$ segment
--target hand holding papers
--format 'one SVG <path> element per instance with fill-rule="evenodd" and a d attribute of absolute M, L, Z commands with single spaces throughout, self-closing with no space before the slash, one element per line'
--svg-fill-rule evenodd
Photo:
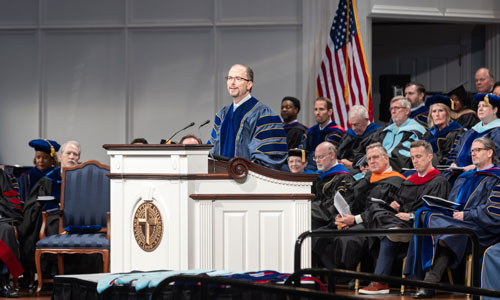
<path fill-rule="evenodd" d="M 351 215 L 350 207 L 349 206 L 341 194 L 337 191 L 334 197 L 334 205 L 337 210 L 342 217 L 347 214 L 350 215 Z"/>
<path fill-rule="evenodd" d="M 447 200 L 439 197 L 427 195 L 424 195 L 422 198 L 425 203 L 430 207 L 436 207 L 441 208 L 452 211 L 459 211 L 455 208 L 459 205 L 458 204 L 452 201 Z"/>

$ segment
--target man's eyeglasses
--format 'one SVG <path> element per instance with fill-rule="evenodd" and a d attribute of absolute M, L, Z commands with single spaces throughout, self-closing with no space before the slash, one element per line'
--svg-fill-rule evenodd
<path fill-rule="evenodd" d="M 393 106 L 395 107 L 390 107 L 390 111 L 403 109 L 406 107 L 398 106 Z"/>
<path fill-rule="evenodd" d="M 313 159 L 314 161 L 318 161 L 322 160 L 328 156 L 329 154 L 325 155 L 314 156 Z"/>
<path fill-rule="evenodd" d="M 248 79 L 237 76 L 235 77 L 231 76 L 227 76 L 225 77 L 226 81 L 230 81 L 234 80 L 238 82 L 240 82 L 244 80 L 245 81 L 251 81 Z"/>
<path fill-rule="evenodd" d="M 483 150 L 489 150 L 486 148 L 473 148 L 475 149 L 471 149 L 470 153 L 472 154 L 477 153 L 478 153 Z"/>

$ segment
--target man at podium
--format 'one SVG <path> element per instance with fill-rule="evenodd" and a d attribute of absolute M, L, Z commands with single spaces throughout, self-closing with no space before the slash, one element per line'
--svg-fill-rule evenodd
<path fill-rule="evenodd" d="M 230 158 L 237 157 L 243 157 L 264 166 L 277 169 L 286 161 L 288 150 L 285 131 L 283 127 L 281 118 L 271 109 L 255 98 L 250 94 L 253 84 L 253 71 L 250 67 L 240 64 L 236 64 L 231 67 L 226 77 L 228 92 L 233 99 L 233 103 L 222 108 L 215 116 L 214 125 L 209 142 L 214 145 L 210 153 Z"/>

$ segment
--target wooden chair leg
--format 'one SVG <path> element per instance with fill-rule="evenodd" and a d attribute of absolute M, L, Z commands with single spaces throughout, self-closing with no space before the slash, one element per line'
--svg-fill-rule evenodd
<path fill-rule="evenodd" d="M 407 277 L 404 274 L 404 270 L 406 262 L 406 258 L 407 257 L 403 258 L 402 269 L 402 274 L 401 276 L 403 279 Z M 405 291 L 405 285 L 403 284 L 401 284 L 400 290 L 400 294 L 403 295 Z"/>
<path fill-rule="evenodd" d="M 38 280 L 38 284 L 36 292 L 36 295 L 39 296 L 42 289 L 43 282 L 41 266 L 40 259 L 41 259 L 42 251 L 38 249 L 35 252 L 35 263 L 37 272 Z"/>
<path fill-rule="evenodd" d="M 62 254 L 57 254 L 57 260 L 58 270 L 58 274 L 63 275 L 64 273 L 64 255 Z"/>
<path fill-rule="evenodd" d="M 103 273 L 109 273 L 109 252 L 107 251 L 102 253 L 103 259 Z"/>
<path fill-rule="evenodd" d="M 472 254 L 468 254 L 466 255 L 465 270 L 465 284 L 467 287 L 471 287 L 472 285 L 471 278 L 472 280 Z M 467 297 L 470 297 L 470 294 L 466 294 Z"/>
<path fill-rule="evenodd" d="M 360 282 L 358 278 L 356 279 L 355 280 L 355 291 L 358 291 L 359 289 L 359 282 Z M 359 262 L 356 268 L 356 272 L 360 272 L 361 268 L 361 262 Z"/>

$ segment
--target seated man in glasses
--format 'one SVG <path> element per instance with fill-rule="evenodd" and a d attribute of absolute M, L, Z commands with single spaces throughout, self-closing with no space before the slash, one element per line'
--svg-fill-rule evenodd
<path fill-rule="evenodd" d="M 240 64 L 236 64 L 231 67 L 226 78 L 228 91 L 233 100 L 232 104 L 223 107 L 215 116 L 214 124 L 209 143 L 214 145 L 210 153 L 228 158 L 243 157 L 266 167 L 277 169 L 286 162 L 288 151 L 286 135 L 281 119 L 274 111 L 255 98 L 250 93 L 253 86 L 253 71 L 250 67 Z"/>
<path fill-rule="evenodd" d="M 335 218 L 338 212 L 334 205 L 334 195 L 338 192 L 345 196 L 348 189 L 353 183 L 354 179 L 347 169 L 336 160 L 336 149 L 330 142 L 323 142 L 316 147 L 314 160 L 316 161 L 319 173 L 318 177 L 313 183 L 312 192 L 316 195 L 311 204 L 311 224 L 312 230 L 331 229 L 336 229 Z M 313 263 L 320 264 L 319 260 L 323 261 L 323 264 L 329 268 L 330 264 L 331 257 L 328 253 L 323 251 L 329 241 L 328 239 L 319 239 L 313 238 L 313 250 L 314 258 Z"/>
<path fill-rule="evenodd" d="M 389 157 L 386 150 L 379 142 L 366 146 L 366 151 L 369 171 L 365 174 L 365 177 L 357 181 L 351 185 L 346 193 L 346 201 L 349 205 L 352 214 L 337 215 L 335 222 L 338 228 L 351 230 L 366 229 L 366 222 L 368 222 L 368 213 L 366 209 L 373 198 L 381 199 L 390 204 L 396 197 L 397 193 L 405 179 L 401 174 L 393 170 L 389 163 Z M 328 250 L 333 261 L 333 265 L 327 267 L 336 267 L 350 270 L 354 270 L 363 256 L 366 256 L 367 250 L 371 248 L 372 244 L 366 237 L 356 236 L 346 236 L 333 239 L 333 244 L 330 244 Z"/>
<path fill-rule="evenodd" d="M 393 123 L 383 129 L 379 140 L 387 151 L 390 160 L 390 164 L 393 169 L 398 172 L 402 172 L 404 168 L 412 168 L 412 165 L 410 155 L 410 146 L 411 142 L 422 138 L 426 132 L 425 128 L 413 119 L 409 118 L 411 105 L 410 101 L 402 96 L 395 96 L 390 103 L 390 110 Z"/>

